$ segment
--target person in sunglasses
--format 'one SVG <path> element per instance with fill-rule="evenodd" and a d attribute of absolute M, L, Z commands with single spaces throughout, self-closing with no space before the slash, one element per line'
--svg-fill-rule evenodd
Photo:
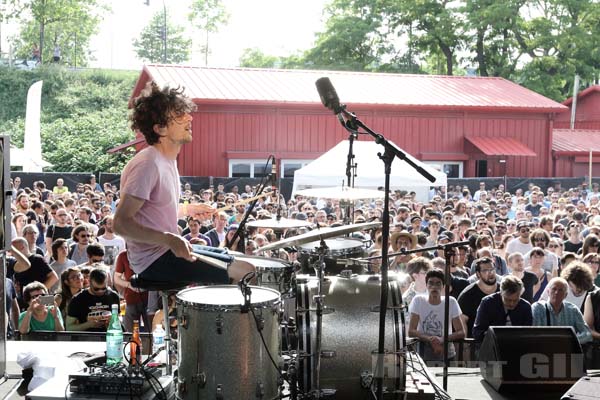
<path fill-rule="evenodd" d="M 66 330 L 71 331 L 81 331 L 104 332 L 106 331 L 111 314 L 111 305 L 120 303 L 119 294 L 108 287 L 107 273 L 104 270 L 96 268 L 90 272 L 90 284 L 88 288 L 74 296 L 68 306 L 66 321 Z"/>

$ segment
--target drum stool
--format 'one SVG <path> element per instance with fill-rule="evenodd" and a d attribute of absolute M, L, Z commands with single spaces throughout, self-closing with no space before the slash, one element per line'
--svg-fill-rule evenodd
<path fill-rule="evenodd" d="M 132 288 L 145 291 L 159 291 L 162 299 L 165 335 L 164 339 L 167 356 L 166 371 L 167 375 L 172 375 L 171 355 L 172 353 L 170 328 L 168 299 L 170 293 L 178 292 L 193 282 L 170 282 L 149 280 L 142 278 L 135 274 L 130 278 L 130 284 Z"/>

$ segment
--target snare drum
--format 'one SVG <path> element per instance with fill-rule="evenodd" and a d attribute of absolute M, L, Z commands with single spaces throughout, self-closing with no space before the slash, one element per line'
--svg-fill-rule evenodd
<path fill-rule="evenodd" d="M 359 264 L 351 264 L 347 266 L 337 262 L 338 259 L 361 258 L 366 256 L 366 249 L 364 244 L 361 240 L 354 238 L 335 238 L 333 239 L 325 239 L 325 243 L 329 249 L 325 259 L 325 275 L 336 275 L 345 269 L 351 269 L 354 274 L 362 274 L 366 272 L 363 265 Z M 320 246 L 320 241 L 316 241 L 299 246 L 299 254 L 298 258 L 302 265 L 302 274 L 316 275 L 312 264 L 318 261 L 318 254 L 315 249 Z"/>
<path fill-rule="evenodd" d="M 274 289 L 278 291 L 283 295 L 290 292 L 292 285 L 293 268 L 288 262 L 279 259 L 245 255 L 243 256 L 237 256 L 234 258 L 250 263 L 255 267 L 257 275 L 257 285 L 263 287 Z"/>
<path fill-rule="evenodd" d="M 221 285 L 217 286 L 196 287 L 180 291 L 177 295 L 177 313 L 179 322 L 177 396 L 180 399 L 279 399 L 278 372 L 268 355 L 279 365 L 280 337 L 279 319 L 280 307 L 280 296 L 277 291 L 267 288 L 252 286 L 251 305 L 261 328 L 265 346 L 257 329 L 257 325 L 252 312 L 241 313 L 241 306 L 244 302 L 243 296 L 238 286 Z"/>
<path fill-rule="evenodd" d="M 302 283 L 298 283 L 297 296 L 298 367 L 300 391 L 308 395 L 317 388 L 324 389 L 335 389 L 335 399 L 371 399 L 370 386 L 376 376 L 374 369 L 376 353 L 378 348 L 380 289 L 381 285 L 379 276 L 367 275 L 348 277 L 329 277 L 325 279 L 323 286 L 324 303 L 326 308 L 322 319 L 322 352 L 319 383 L 315 382 L 317 361 L 314 352 L 316 348 L 316 305 L 313 298 L 317 293 L 318 280 L 314 277 Z M 402 347 L 401 312 L 401 294 L 394 276 L 390 274 L 388 298 L 388 309 L 386 315 L 385 348 L 390 354 L 384 358 L 385 377 L 384 386 L 389 390 L 398 390 L 403 387 L 404 361 L 397 352 Z"/>

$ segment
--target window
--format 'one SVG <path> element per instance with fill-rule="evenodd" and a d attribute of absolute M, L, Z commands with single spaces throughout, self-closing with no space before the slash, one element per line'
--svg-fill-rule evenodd
<path fill-rule="evenodd" d="M 281 160 L 281 176 L 284 178 L 293 178 L 296 170 L 300 169 L 308 164 L 314 160 Z"/>
<path fill-rule="evenodd" d="M 463 162 L 439 161 L 424 161 L 424 163 L 429 165 L 440 171 L 444 172 L 448 178 L 463 178 Z"/>
<path fill-rule="evenodd" d="M 253 178 L 256 177 L 258 178 L 267 175 L 271 172 L 271 164 L 266 165 L 264 160 L 249 160 L 237 159 L 235 160 L 229 160 L 229 177 L 249 177 Z"/>

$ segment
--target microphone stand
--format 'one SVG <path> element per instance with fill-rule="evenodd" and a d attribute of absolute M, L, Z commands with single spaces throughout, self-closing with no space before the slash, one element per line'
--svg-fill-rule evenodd
<path fill-rule="evenodd" d="M 344 126 L 350 133 L 348 137 L 349 143 L 349 149 L 348 153 L 346 167 L 347 185 L 350 189 L 354 187 L 354 178 L 356 175 L 357 164 L 354 161 L 355 156 L 353 153 L 353 146 L 354 140 L 358 137 L 358 133 L 356 130 L 349 128 L 345 123 Z M 354 203 L 348 202 L 346 209 L 346 214 L 344 220 L 344 224 L 351 224 L 351 216 L 353 213 L 353 207 Z"/>
<path fill-rule="evenodd" d="M 247 220 L 256 205 L 259 199 L 257 198 L 251 202 L 243 217 L 241 222 L 238 224 L 238 228 L 232 237 L 231 241 L 228 240 L 226 235 L 225 243 L 225 247 L 229 248 L 230 245 L 234 243 L 239 236 L 240 238 L 240 244 L 238 245 L 238 249 L 241 253 L 245 253 L 245 237 L 246 235 L 241 232 L 244 231 L 245 233 L 245 228 Z M 267 174 L 262 179 L 257 189 L 256 195 L 260 195 L 264 191 Z M 270 159 L 272 158 L 274 163 L 274 157 L 270 155 L 267 161 L 267 166 Z"/>
<path fill-rule="evenodd" d="M 377 388 L 376 391 L 376 399 L 383 400 L 383 378 L 385 350 L 385 331 L 386 315 L 388 300 L 388 266 L 389 262 L 388 257 L 390 224 L 389 220 L 390 180 L 392 162 L 396 158 L 405 161 L 419 173 L 431 182 L 435 182 L 435 178 L 431 174 L 408 158 L 405 153 L 390 142 L 382 135 L 373 131 L 361 121 L 357 118 L 355 114 L 347 111 L 345 106 L 341 106 L 341 113 L 345 115 L 348 120 L 345 125 L 347 129 L 354 128 L 360 128 L 364 129 L 366 133 L 372 136 L 376 142 L 384 147 L 384 153 L 378 153 L 379 158 L 384 162 L 385 183 L 384 186 L 384 201 L 382 237 L 381 290 L 378 347 L 377 356 L 376 379 Z M 402 348 L 406 348 L 406 335 L 402 334 Z M 401 390 L 405 392 L 405 380 L 403 380 Z M 403 302 L 401 294 L 399 302 Z"/>

